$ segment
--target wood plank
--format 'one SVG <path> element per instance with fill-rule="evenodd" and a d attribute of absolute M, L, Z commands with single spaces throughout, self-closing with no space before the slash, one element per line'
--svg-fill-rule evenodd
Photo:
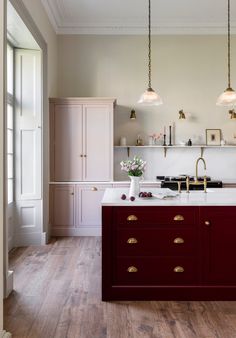
<path fill-rule="evenodd" d="M 97 237 L 67 237 L 65 238 L 55 238 L 50 245 L 15 249 L 10 254 L 10 268 L 14 270 L 14 291 L 5 302 L 5 329 L 13 333 L 13 337 L 20 338 L 236 338 L 236 302 L 194 302 L 180 301 L 112 302 L 101 302 L 101 240 Z"/>

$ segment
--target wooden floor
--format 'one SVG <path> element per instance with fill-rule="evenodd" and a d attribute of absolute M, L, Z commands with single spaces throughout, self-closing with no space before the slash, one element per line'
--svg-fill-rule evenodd
<path fill-rule="evenodd" d="M 14 270 L 15 290 L 5 302 L 5 329 L 13 334 L 13 337 L 44 338 L 61 338 L 65 337 L 76 338 L 176 338 L 236 338 L 236 302 L 126 302 L 101 302 L 101 239 L 96 237 L 72 238 L 68 237 L 55 239 L 48 246 L 21 248 L 15 249 L 10 256 L 10 267 Z"/>

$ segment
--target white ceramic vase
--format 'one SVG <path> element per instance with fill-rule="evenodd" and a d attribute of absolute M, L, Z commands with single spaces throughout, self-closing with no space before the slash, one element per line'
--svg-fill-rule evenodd
<path fill-rule="evenodd" d="M 140 190 L 140 183 L 141 177 L 137 176 L 129 176 L 131 181 L 130 184 L 129 197 L 134 196 L 134 197 L 138 197 Z"/>

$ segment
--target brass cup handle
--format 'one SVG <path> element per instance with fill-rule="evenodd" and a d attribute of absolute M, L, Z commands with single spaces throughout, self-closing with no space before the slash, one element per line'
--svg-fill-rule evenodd
<path fill-rule="evenodd" d="M 210 226 L 210 221 L 205 221 L 205 225 L 208 226 Z"/>
<path fill-rule="evenodd" d="M 184 219 L 185 218 L 181 215 L 177 215 L 172 219 L 175 221 L 183 221 Z"/>
<path fill-rule="evenodd" d="M 135 266 L 130 266 L 129 268 L 128 266 L 127 272 L 131 273 L 135 273 L 139 271 L 138 270 Z"/>
<path fill-rule="evenodd" d="M 127 221 L 137 221 L 138 219 L 138 217 L 134 215 L 130 215 L 127 217 Z"/>
<path fill-rule="evenodd" d="M 137 244 L 138 242 L 139 241 L 135 238 L 129 238 L 127 241 L 128 244 Z"/>
<path fill-rule="evenodd" d="M 179 237 L 178 237 L 174 239 L 173 243 L 176 244 L 183 244 L 184 243 L 184 239 Z"/>
<path fill-rule="evenodd" d="M 93 187 L 92 186 L 91 191 L 98 191 L 97 187 Z"/>
<path fill-rule="evenodd" d="M 173 271 L 176 273 L 183 273 L 184 272 L 184 268 L 181 266 L 176 266 Z"/>

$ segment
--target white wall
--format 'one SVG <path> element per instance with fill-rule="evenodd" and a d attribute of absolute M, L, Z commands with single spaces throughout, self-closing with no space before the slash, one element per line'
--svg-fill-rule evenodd
<path fill-rule="evenodd" d="M 120 136 L 126 136 L 128 144 L 134 144 L 138 134 L 147 142 L 148 134 L 163 131 L 163 126 L 176 123 L 175 134 L 176 143 L 182 140 L 187 141 L 189 137 L 196 143 L 205 143 L 205 128 L 222 128 L 223 137 L 229 143 L 236 143 L 233 136 L 236 131 L 236 122 L 228 119 L 228 109 L 216 107 L 215 103 L 218 95 L 226 88 L 227 82 L 226 36 L 153 36 L 152 42 L 152 84 L 154 89 L 158 91 L 164 101 L 164 105 L 159 107 L 140 107 L 136 102 L 141 94 L 147 86 L 147 38 L 143 36 L 89 36 L 67 35 L 59 37 L 58 62 L 58 90 L 59 96 L 108 96 L 117 97 L 118 104 L 115 115 L 115 144 L 118 144 Z M 169 151 L 165 160 L 161 150 L 137 151 L 148 160 L 147 179 L 155 179 L 156 174 L 167 174 L 194 173 L 194 163 L 200 152 L 196 150 L 183 149 Z M 207 150 L 204 155 L 207 161 L 208 174 L 217 178 L 236 179 L 236 150 L 221 150 Z M 236 89 L 236 37 L 232 36 L 232 84 Z M 127 156 L 125 151 L 116 150 L 115 178 L 121 179 L 126 177 L 120 173 L 118 164 L 120 160 Z M 181 108 L 192 116 L 185 121 L 178 121 L 178 112 Z M 136 108 L 137 121 L 129 121 L 130 108 Z"/>

